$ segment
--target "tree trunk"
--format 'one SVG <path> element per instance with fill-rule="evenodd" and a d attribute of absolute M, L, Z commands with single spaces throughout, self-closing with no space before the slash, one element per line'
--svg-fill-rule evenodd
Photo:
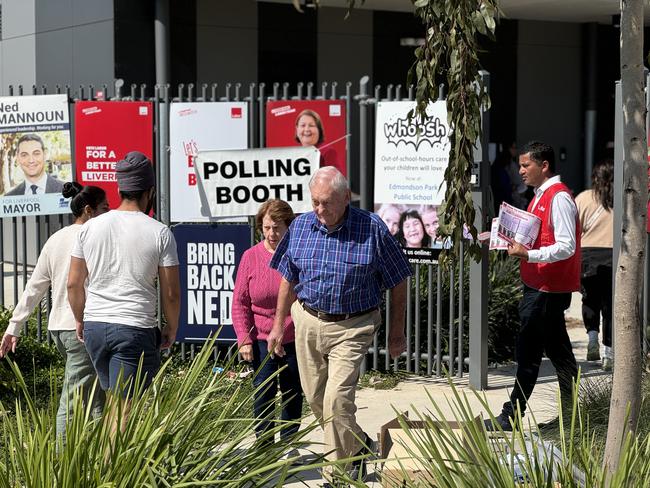
<path fill-rule="evenodd" d="M 644 93 L 643 52 L 643 0 L 621 0 L 621 44 L 620 53 L 623 124 L 624 163 L 623 174 L 623 216 L 620 254 L 616 271 L 614 314 L 616 318 L 614 342 L 615 346 L 614 374 L 605 455 L 605 465 L 611 476 L 616 470 L 619 463 L 622 445 L 627 434 L 635 432 L 640 407 L 641 359 L 639 290 L 643 288 L 643 276 L 646 233 L 646 217 L 648 168 L 646 132 L 646 111 Z"/>

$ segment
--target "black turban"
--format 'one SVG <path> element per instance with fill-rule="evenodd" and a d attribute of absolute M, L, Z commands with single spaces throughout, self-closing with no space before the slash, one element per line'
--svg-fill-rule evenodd
<path fill-rule="evenodd" d="M 127 153 L 124 159 L 118 162 L 116 166 L 116 177 L 119 190 L 123 192 L 131 192 L 146 191 L 155 186 L 155 178 L 152 163 L 143 153 L 136 151 Z"/>

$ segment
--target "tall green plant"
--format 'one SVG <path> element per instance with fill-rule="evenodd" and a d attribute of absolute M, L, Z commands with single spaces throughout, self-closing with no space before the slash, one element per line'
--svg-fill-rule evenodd
<path fill-rule="evenodd" d="M 409 457 L 403 461 L 403 488 L 434 486 L 440 488 L 475 487 L 507 488 L 522 487 L 606 487 L 606 480 L 601 451 L 595 444 L 588 420 L 575 400 L 566 425 L 560 432 L 557 445 L 544 441 L 542 433 L 523 419 L 517 419 L 518 428 L 513 432 L 486 433 L 482 421 L 475 421 L 474 409 L 466 395 L 459 392 L 451 382 L 453 396 L 449 401 L 450 417 L 430 395 L 430 408 L 425 414 L 412 406 L 409 410 L 415 413 L 410 419 L 400 415 L 400 425 L 410 441 L 404 445 Z M 610 488 L 646 487 L 650 482 L 650 439 L 629 437 L 622 447 L 621 463 L 611 478 Z M 414 466 L 435 483 L 411 480 Z M 484 410 L 490 410 L 485 399 L 476 392 Z M 413 429 L 412 419 L 424 423 Z M 461 425 L 460 436 L 458 428 L 448 418 Z"/>
<path fill-rule="evenodd" d="M 427 106 L 438 99 L 440 82 L 444 82 L 447 90 L 446 100 L 449 123 L 451 127 L 449 164 L 445 172 L 446 190 L 438 233 L 443 238 L 450 238 L 453 243 L 453 254 L 458 256 L 465 225 L 469 227 L 474 240 L 468 245 L 470 255 L 478 261 L 480 257 L 480 246 L 474 226 L 475 211 L 472 199 L 471 176 L 473 164 L 473 148 L 481 133 L 481 108 L 489 106 L 489 96 L 480 76 L 479 49 L 478 39 L 481 34 L 493 38 L 496 24 L 497 6 L 495 0 L 414 0 L 415 15 L 420 18 L 425 27 L 425 43 L 415 50 L 415 61 L 408 74 L 408 83 L 416 86 L 416 108 L 414 112 L 420 122 L 427 120 Z M 443 256 L 448 255 L 445 249 Z"/>
<path fill-rule="evenodd" d="M 208 344 L 188 368 L 184 376 L 172 385 L 166 385 L 165 365 L 150 387 L 134 400 L 124 432 L 112 437 L 109 423 L 104 419 L 94 420 L 78 398 L 68 423 L 66 444 L 56 444 L 54 411 L 41 408 L 31 397 L 20 371 L 14 363 L 10 363 L 23 394 L 17 403 L 14 417 L 4 403 L 0 402 L 0 416 L 4 418 L 0 430 L 5 448 L 0 456 L 0 488 L 21 486 L 29 488 L 54 487 L 74 488 L 95 487 L 225 486 L 233 487 L 281 486 L 290 475 L 297 475 L 305 467 L 294 467 L 279 458 L 287 449 L 296 446 L 316 425 L 303 429 L 290 441 L 279 445 L 253 441 L 252 429 L 256 421 L 251 414 L 252 390 L 241 382 L 230 380 L 225 374 L 207 373 L 212 370 L 211 360 L 212 344 Z M 265 436 L 268 441 L 280 429 L 279 425 Z"/>

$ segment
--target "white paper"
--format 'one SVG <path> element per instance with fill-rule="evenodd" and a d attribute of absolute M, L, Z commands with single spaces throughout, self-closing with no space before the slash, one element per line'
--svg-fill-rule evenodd
<path fill-rule="evenodd" d="M 503 202 L 500 207 L 499 214 L 497 219 L 497 234 L 498 238 L 509 243 L 516 242 L 520 243 L 527 249 L 532 249 L 538 235 L 541 224 L 541 219 L 531 213 L 522 210 Z"/>

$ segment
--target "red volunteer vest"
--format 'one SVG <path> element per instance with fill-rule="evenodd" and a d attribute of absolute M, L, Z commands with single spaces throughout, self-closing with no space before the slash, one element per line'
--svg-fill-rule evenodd
<path fill-rule="evenodd" d="M 521 260 L 520 265 L 521 280 L 528 286 L 534 289 L 546 292 L 564 293 L 580 290 L 581 255 L 580 250 L 580 239 L 581 233 L 579 220 L 576 211 L 576 251 L 570 258 L 552 263 L 531 263 Z M 554 184 L 545 190 L 534 210 L 530 210 L 534 201 L 529 204 L 528 211 L 539 217 L 541 221 L 540 231 L 532 249 L 549 246 L 555 243 L 555 239 L 551 216 L 552 210 L 552 202 L 555 195 L 561 192 L 566 192 L 571 195 L 570 190 L 562 182 Z"/>

